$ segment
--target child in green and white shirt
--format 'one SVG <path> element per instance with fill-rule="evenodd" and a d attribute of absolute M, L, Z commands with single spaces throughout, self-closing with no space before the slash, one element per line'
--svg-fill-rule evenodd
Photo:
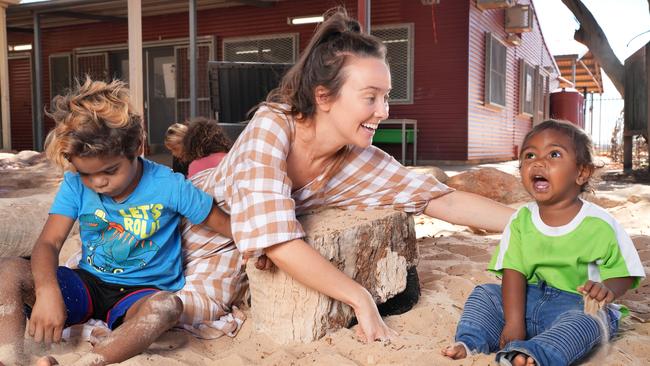
<path fill-rule="evenodd" d="M 594 169 L 590 139 L 580 128 L 568 123 L 550 120 L 534 127 L 524 139 L 520 162 L 520 169 L 523 185 L 535 200 L 517 211 L 504 232 L 501 242 L 489 265 L 490 270 L 502 275 L 502 286 L 492 284 L 477 286 L 466 302 L 456 333 L 456 343 L 442 351 L 443 355 L 456 359 L 475 352 L 489 353 L 497 351 L 497 360 L 502 365 L 567 365 L 578 361 L 604 338 L 610 339 L 617 331 L 622 308 L 611 302 L 631 288 L 636 287 L 645 274 L 637 252 L 630 238 L 614 218 L 603 209 L 579 198 L 580 193 L 588 190 L 588 181 Z M 583 296 L 591 298 L 605 305 L 596 317 L 585 314 Z"/>

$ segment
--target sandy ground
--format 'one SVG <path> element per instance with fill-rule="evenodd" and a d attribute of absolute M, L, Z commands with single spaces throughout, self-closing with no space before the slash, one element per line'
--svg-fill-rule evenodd
<path fill-rule="evenodd" d="M 418 269 L 422 287 L 422 298 L 412 310 L 404 314 L 386 318 L 387 324 L 401 334 L 390 343 L 363 344 L 356 340 L 353 329 L 344 329 L 331 333 L 320 340 L 309 344 L 279 345 L 266 336 L 254 332 L 254 319 L 248 319 L 236 338 L 223 337 L 212 341 L 198 340 L 181 331 L 168 332 L 146 352 L 122 364 L 127 365 L 394 365 L 482 365 L 495 364 L 492 355 L 481 355 L 458 361 L 449 360 L 440 355 L 440 349 L 451 341 L 466 297 L 476 284 L 499 281 L 485 270 L 491 253 L 498 242 L 500 235 L 479 236 L 464 228 L 421 216 L 415 218 L 420 254 Z M 650 281 L 646 280 L 639 289 L 629 292 L 621 301 L 632 310 L 633 316 L 624 321 L 621 332 L 614 342 L 594 352 L 585 364 L 592 365 L 646 365 L 650 364 L 650 313 Z M 597 197 L 633 236 L 647 273 L 650 269 L 650 185 L 610 182 L 597 183 Z M 74 363 L 92 348 L 88 343 L 76 340 L 53 347 L 50 351 L 64 365 Z M 504 163 L 499 168 L 512 173 L 515 163 Z M 47 352 L 37 347 L 29 347 L 38 355 Z M 457 172 L 450 169 L 448 174 L 452 175 Z"/>

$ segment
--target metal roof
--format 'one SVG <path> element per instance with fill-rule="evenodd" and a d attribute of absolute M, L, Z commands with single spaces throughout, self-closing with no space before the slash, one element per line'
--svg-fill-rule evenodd
<path fill-rule="evenodd" d="M 602 94 L 603 92 L 602 77 L 600 64 L 596 61 L 590 50 L 581 57 L 576 54 L 554 56 L 556 62 L 560 70 L 561 76 L 564 80 L 560 79 L 560 87 L 573 87 L 580 91 Z M 573 72 L 575 64 L 575 80 Z"/>
<path fill-rule="evenodd" d="M 46 28 L 106 21 L 127 21 L 127 13 L 128 9 L 127 0 L 51 0 L 49 1 L 23 3 L 16 5 L 10 5 L 7 9 L 7 28 L 11 31 L 31 31 L 33 27 L 33 13 L 40 13 L 40 28 Z M 141 0 L 142 17 L 157 15 L 188 12 L 189 1 L 163 0 Z M 281 0 L 196 0 L 197 10 L 201 10 L 225 7 L 246 6 L 268 7 Z"/>

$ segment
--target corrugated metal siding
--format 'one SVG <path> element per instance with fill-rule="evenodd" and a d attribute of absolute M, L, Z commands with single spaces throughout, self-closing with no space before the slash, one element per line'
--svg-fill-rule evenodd
<path fill-rule="evenodd" d="M 32 113 L 31 86 L 31 64 L 29 56 L 19 58 L 9 58 L 9 69 L 11 70 L 9 74 L 10 94 L 11 145 L 13 150 L 20 150 L 33 149 Z"/>
<path fill-rule="evenodd" d="M 418 159 L 423 161 L 432 160 L 467 160 L 467 58 L 468 7 L 465 1 L 443 1 L 435 7 L 437 42 L 434 42 L 431 6 L 423 6 L 420 1 L 402 2 L 403 13 L 401 22 L 414 22 L 414 103 L 410 105 L 392 105 L 390 112 L 391 118 L 417 118 L 419 131 L 418 140 Z M 383 0 L 377 5 L 373 2 L 373 15 L 378 13 Z M 383 19 L 372 20 L 378 25 Z"/>
<path fill-rule="evenodd" d="M 372 3 L 372 25 L 414 23 L 414 104 L 391 106 L 391 118 L 417 118 L 420 131 L 418 156 L 422 160 L 460 160 L 511 156 L 513 142 L 527 127 L 525 120 L 519 121 L 516 116 L 516 97 L 517 69 L 514 51 L 509 46 L 508 91 L 508 108 L 499 114 L 482 107 L 483 91 L 483 31 L 490 29 L 505 37 L 503 30 L 503 11 L 496 10 L 481 12 L 474 6 L 474 0 L 456 1 L 442 1 L 436 8 L 437 44 L 433 39 L 431 6 L 424 6 L 420 1 L 376 0 Z M 286 23 L 286 17 L 318 14 L 331 7 L 343 3 L 351 14 L 356 14 L 357 0 L 306 0 L 280 2 L 269 8 L 242 6 L 201 11 L 198 15 L 198 32 L 200 36 L 209 35 L 216 36 L 217 59 L 221 59 L 221 42 L 223 38 L 285 33 L 299 33 L 299 49 L 304 48 L 314 32 L 315 25 L 291 26 Z M 43 35 L 43 93 L 46 104 L 50 100 L 48 58 L 51 53 L 68 52 L 77 47 L 126 44 L 128 35 L 127 22 L 113 22 L 48 29 Z M 187 12 L 143 18 L 143 38 L 144 42 L 187 37 L 188 23 Z M 10 33 L 10 40 L 26 36 Z M 51 122 L 46 122 L 46 131 L 53 126 Z"/>
<path fill-rule="evenodd" d="M 527 116 L 519 115 L 519 66 L 518 61 L 521 57 L 532 65 L 553 66 L 552 58 L 545 46 L 536 15 L 533 24 L 533 31 L 521 34 L 522 41 L 520 46 L 507 45 L 506 92 L 506 107 L 502 109 L 494 109 L 484 106 L 485 32 L 492 32 L 500 41 L 505 41 L 507 35 L 504 29 L 505 14 L 504 10 L 492 10 L 482 11 L 476 8 L 474 0 L 470 0 L 469 60 L 468 121 L 468 159 L 493 159 L 512 158 L 515 147 L 519 145 L 532 126 L 532 118 Z M 558 85 L 555 77 L 551 76 L 551 91 Z M 519 4 L 530 4 L 529 0 L 520 0 Z"/>

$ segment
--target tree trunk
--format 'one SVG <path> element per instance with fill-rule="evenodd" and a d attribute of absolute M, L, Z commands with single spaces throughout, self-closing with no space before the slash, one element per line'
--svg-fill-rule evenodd
<path fill-rule="evenodd" d="M 624 97 L 624 66 L 614 53 L 603 31 L 591 13 L 580 0 L 561 0 L 574 15 L 580 23 L 580 28 L 574 33 L 574 39 L 588 47 L 605 72 L 612 81 L 618 92 Z"/>

